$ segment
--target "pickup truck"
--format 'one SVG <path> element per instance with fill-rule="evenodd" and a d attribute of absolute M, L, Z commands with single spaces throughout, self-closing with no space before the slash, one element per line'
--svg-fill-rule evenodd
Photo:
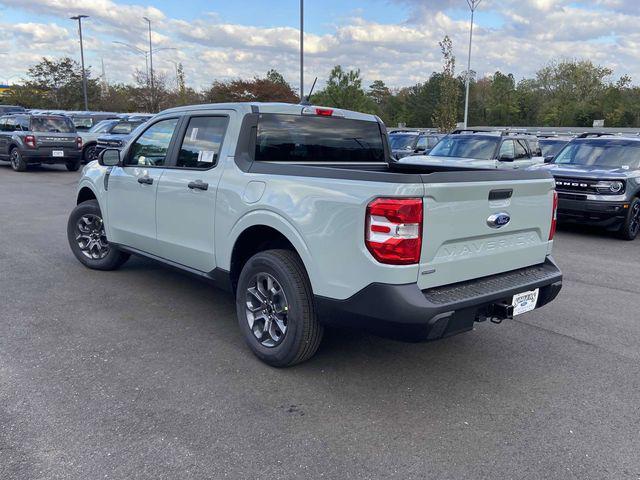
<path fill-rule="evenodd" d="M 354 326 L 412 341 L 433 340 L 473 329 L 474 322 L 488 319 L 498 322 L 545 305 L 557 296 L 563 277 L 551 256 L 557 199 L 552 177 L 544 171 L 433 171 L 395 172 L 390 164 L 391 153 L 384 125 L 377 116 L 324 107 L 268 103 L 228 103 L 175 108 L 161 112 L 140 129 L 123 149 L 106 149 L 83 170 L 77 193 L 77 205 L 68 219 L 67 232 L 71 250 L 82 264 L 96 270 L 113 270 L 124 264 L 131 254 L 142 255 L 209 280 L 235 294 L 238 324 L 251 350 L 266 363 L 283 368 L 309 359 L 319 347 L 325 325 Z"/>

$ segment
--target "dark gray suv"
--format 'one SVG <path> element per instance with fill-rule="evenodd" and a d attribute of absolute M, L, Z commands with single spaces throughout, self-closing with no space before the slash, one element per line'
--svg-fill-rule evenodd
<path fill-rule="evenodd" d="M 69 171 L 77 171 L 80 167 L 82 148 L 82 140 L 78 135 L 72 122 L 68 117 L 61 115 L 44 115 L 19 114 L 0 117 L 0 161 L 9 161 L 14 171 L 25 171 L 29 165 L 64 163 Z"/>
<path fill-rule="evenodd" d="M 616 232 L 622 239 L 634 240 L 640 231 L 640 138 L 615 136 L 604 133 L 589 133 L 581 135 L 568 143 L 554 158 L 550 164 L 538 167 L 549 171 L 555 178 L 559 201 L 557 213 L 559 222 L 572 222 L 600 226 Z"/>

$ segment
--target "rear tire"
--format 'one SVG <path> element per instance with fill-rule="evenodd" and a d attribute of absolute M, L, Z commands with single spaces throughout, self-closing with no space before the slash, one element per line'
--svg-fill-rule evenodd
<path fill-rule="evenodd" d="M 80 159 L 76 161 L 69 161 L 65 163 L 66 167 L 68 171 L 78 171 L 80 167 L 81 163 Z"/>
<path fill-rule="evenodd" d="M 27 164 L 24 160 L 18 148 L 15 147 L 10 150 L 10 160 L 12 169 L 17 172 L 24 172 L 27 168 Z"/>
<path fill-rule="evenodd" d="M 67 236 L 72 252 L 79 261 L 88 268 L 99 270 L 114 270 L 118 268 L 128 260 L 130 255 L 119 250 L 107 242 L 101 211 L 98 202 L 92 199 L 81 203 L 74 208 L 69 217 L 67 228 Z"/>
<path fill-rule="evenodd" d="M 273 367 L 288 367 L 305 361 L 316 353 L 323 335 L 323 326 L 319 323 L 315 311 L 313 295 L 310 283 L 302 262 L 296 253 L 288 250 L 268 250 L 257 254 L 248 260 L 241 271 L 236 292 L 236 306 L 239 325 L 249 347 L 258 358 Z"/>
<path fill-rule="evenodd" d="M 624 223 L 618 232 L 618 236 L 622 239 L 630 241 L 635 239 L 640 231 L 640 198 L 634 198 L 629 207 Z"/>

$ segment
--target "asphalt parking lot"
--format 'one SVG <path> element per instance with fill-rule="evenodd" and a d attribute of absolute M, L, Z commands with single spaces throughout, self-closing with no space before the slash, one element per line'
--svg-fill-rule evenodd
<path fill-rule="evenodd" d="M 0 381 L 0 479 L 163 479 L 248 478 L 625 479 L 640 479 L 640 240 L 628 243 L 594 230 L 561 228 L 556 238 L 555 255 L 565 274 L 564 290 L 553 304 L 502 325 L 479 324 L 474 332 L 428 344 L 406 344 L 354 332 L 330 331 L 316 356 L 308 363 L 284 371 L 271 368 L 258 361 L 245 346 L 237 328 L 232 297 L 200 281 L 141 259 L 133 259 L 117 272 L 91 272 L 75 260 L 67 246 L 65 230 L 79 175 L 56 165 L 15 174 L 6 164 L 0 164 Z"/>

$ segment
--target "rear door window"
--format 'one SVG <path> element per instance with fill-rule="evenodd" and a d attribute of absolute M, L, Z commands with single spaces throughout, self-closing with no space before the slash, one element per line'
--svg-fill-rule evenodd
<path fill-rule="evenodd" d="M 514 142 L 511 140 L 505 140 L 502 144 L 500 148 L 499 155 L 499 159 L 509 160 L 513 160 L 515 157 L 515 153 Z"/>
<path fill-rule="evenodd" d="M 425 149 L 429 148 L 429 138 L 426 136 L 420 136 L 417 141 L 415 147 L 417 149 Z"/>
<path fill-rule="evenodd" d="M 385 162 L 385 154 L 382 133 L 377 122 L 330 117 L 277 114 L 262 114 L 259 119 L 256 140 L 255 161 L 314 163 L 342 163 Z"/>
<path fill-rule="evenodd" d="M 30 118 L 22 116 L 24 117 L 18 117 L 18 123 L 22 131 L 29 131 L 29 127 L 30 127 L 29 123 L 29 119 Z"/>
<path fill-rule="evenodd" d="M 212 116 L 210 117 L 194 117 L 190 119 L 178 156 L 176 166 L 186 168 L 207 169 L 216 165 L 218 161 L 222 143 L 228 122 L 228 117 L 222 116 Z"/>

